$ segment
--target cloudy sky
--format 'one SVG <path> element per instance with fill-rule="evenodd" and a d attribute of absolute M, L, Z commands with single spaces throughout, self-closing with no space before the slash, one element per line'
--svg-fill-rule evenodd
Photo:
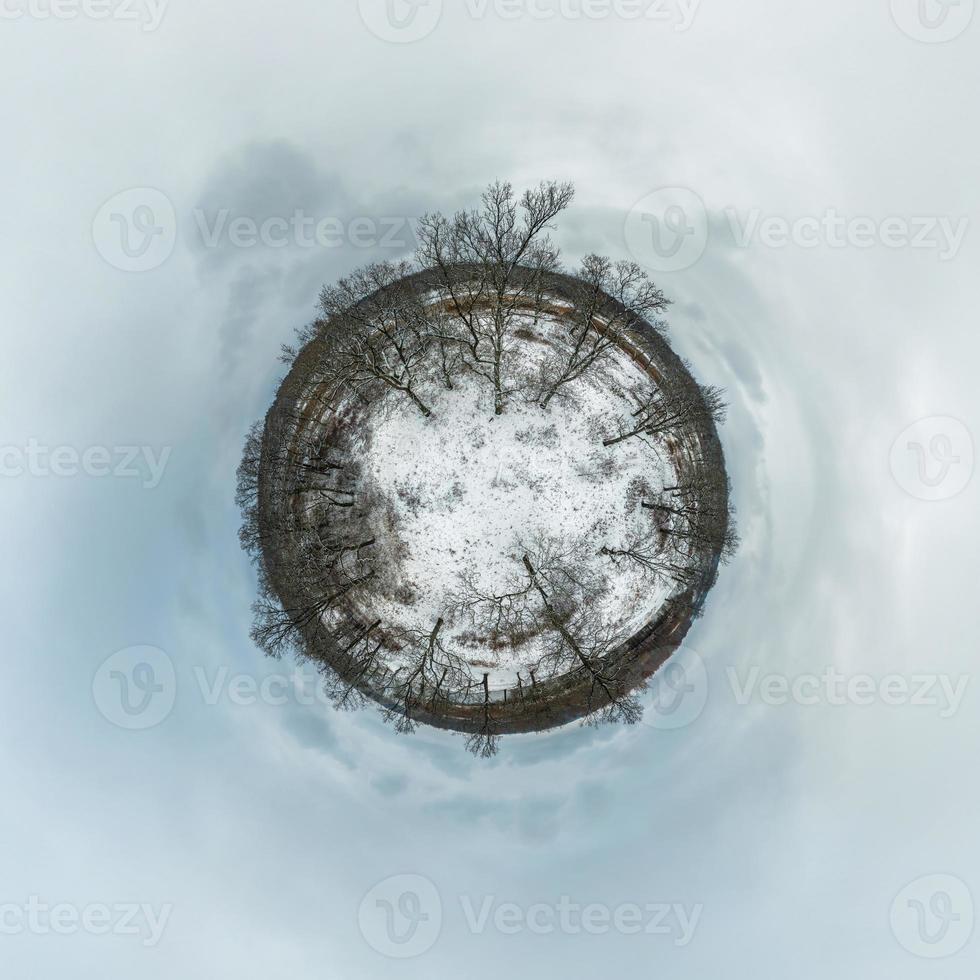
<path fill-rule="evenodd" d="M 974 123 L 980 40 L 971 0 L 873 0 L 869 3 L 690 0 L 360 0 L 263 5 L 252 0 L 3 0 L 1 22 L 4 224 L 0 247 L 0 529 L 5 665 L 0 756 L 0 963 L 11 978 L 379 978 L 665 976 L 972 978 L 980 956 L 972 924 L 980 887 L 976 781 L 977 481 L 971 481 L 976 420 L 980 136 Z M 293 664 L 264 661 L 247 639 L 255 574 L 238 548 L 233 478 L 246 428 L 266 410 L 282 372 L 277 350 L 311 315 L 319 285 L 368 260 L 408 253 L 414 215 L 468 205 L 497 176 L 521 185 L 552 177 L 575 181 L 579 195 L 557 233 L 570 265 L 590 250 L 642 261 L 673 300 L 670 337 L 703 382 L 726 386 L 732 410 L 723 435 L 744 540 L 680 657 L 683 683 L 646 692 L 647 721 L 631 729 L 569 729 L 508 740 L 492 762 L 473 760 L 451 733 L 393 734 L 373 712 L 334 714 Z"/>

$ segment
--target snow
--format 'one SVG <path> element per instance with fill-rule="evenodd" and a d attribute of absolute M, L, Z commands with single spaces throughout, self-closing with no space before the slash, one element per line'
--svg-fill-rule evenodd
<path fill-rule="evenodd" d="M 665 452 L 636 438 L 606 449 L 601 443 L 630 412 L 626 392 L 633 384 L 649 384 L 650 378 L 626 355 L 615 352 L 568 386 L 544 410 L 518 393 L 512 396 L 503 415 L 494 416 L 492 390 L 487 382 L 469 373 L 455 378 L 453 391 L 429 382 L 422 395 L 434 414 L 428 419 L 406 398 L 390 391 L 370 420 L 370 435 L 363 440 L 362 471 L 386 554 L 385 587 L 372 595 L 371 612 L 394 629 L 431 630 L 437 619 L 444 618 L 443 641 L 463 654 L 477 679 L 488 669 L 492 689 L 514 686 L 518 672 L 534 665 L 542 652 L 535 639 L 515 648 L 493 648 L 480 640 L 466 614 L 452 614 L 453 601 L 467 577 L 489 593 L 500 595 L 527 581 L 521 561 L 529 543 L 546 538 L 581 546 L 584 561 L 606 578 L 599 613 L 629 636 L 652 618 L 671 591 L 630 562 L 613 563 L 599 553 L 603 545 L 618 546 L 629 532 L 654 533 L 649 515 L 640 502 L 657 493 L 674 474 Z"/>

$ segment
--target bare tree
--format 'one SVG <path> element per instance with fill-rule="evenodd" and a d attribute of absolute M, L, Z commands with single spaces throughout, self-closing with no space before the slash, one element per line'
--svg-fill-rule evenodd
<path fill-rule="evenodd" d="M 641 507 L 652 512 L 656 522 L 656 537 L 635 532 L 617 546 L 605 545 L 599 553 L 615 562 L 628 561 L 642 568 L 654 578 L 686 587 L 692 587 L 707 580 L 716 558 L 723 564 L 730 560 L 739 545 L 728 483 L 703 469 L 697 469 L 674 486 L 666 488 L 653 502 L 643 501 Z"/>
<path fill-rule="evenodd" d="M 666 487 L 663 494 L 653 503 L 643 502 L 644 507 L 652 510 L 665 519 L 661 524 L 661 529 L 674 543 L 679 552 L 689 558 L 697 554 L 718 554 L 721 563 L 727 563 L 736 551 L 739 543 L 729 483 L 700 468 L 673 486 Z"/>
<path fill-rule="evenodd" d="M 632 438 L 655 436 L 688 427 L 701 425 L 711 421 L 719 424 L 725 419 L 726 407 L 722 390 L 713 386 L 694 386 L 688 385 L 669 393 L 660 387 L 647 391 L 634 393 L 634 398 L 638 405 L 631 418 L 622 428 L 617 436 L 604 440 L 603 445 L 608 447 Z"/>
<path fill-rule="evenodd" d="M 585 686 L 586 713 L 592 721 L 607 720 L 635 721 L 640 707 L 630 695 L 626 676 L 622 667 L 611 655 L 624 638 L 595 612 L 606 586 L 602 578 L 589 569 L 578 548 L 572 548 L 553 538 L 538 538 L 520 560 L 524 575 L 501 595 L 464 587 L 462 608 L 469 608 L 480 626 L 497 630 L 520 628 L 541 636 L 542 652 L 530 675 L 532 690 L 537 684 L 537 672 L 550 677 L 567 671 L 581 678 Z"/>
<path fill-rule="evenodd" d="M 448 338 L 450 328 L 440 328 L 437 324 L 433 324 L 439 373 L 443 383 L 447 390 L 455 390 L 453 379 L 460 371 L 464 363 L 463 354 L 459 344 Z M 444 325 L 446 320 L 442 320 Z"/>
<path fill-rule="evenodd" d="M 483 195 L 480 211 L 460 211 L 451 219 L 439 214 L 427 214 L 419 221 L 417 262 L 430 271 L 432 285 L 441 291 L 453 319 L 447 325 L 454 328 L 442 339 L 459 344 L 464 352 L 466 368 L 493 385 L 495 413 L 502 414 L 509 394 L 513 394 L 515 381 L 507 376 L 507 361 L 512 350 L 514 316 L 543 295 L 542 279 L 559 268 L 558 252 L 546 231 L 553 219 L 571 203 L 574 193 L 571 185 L 550 181 L 524 193 L 518 202 L 511 185 L 497 181 Z"/>
<path fill-rule="evenodd" d="M 326 319 L 322 324 L 322 336 L 325 348 L 321 362 L 322 377 L 335 387 L 358 393 L 366 386 L 380 383 L 408 397 L 425 417 L 433 414 L 418 393 L 431 345 L 431 339 L 426 328 L 425 305 L 410 275 L 413 270 L 409 263 L 379 263 L 355 272 L 320 293 L 320 307 Z"/>
<path fill-rule="evenodd" d="M 340 578 L 322 583 L 322 588 L 310 591 L 300 601 L 284 608 L 271 590 L 265 589 L 253 607 L 255 619 L 251 635 L 256 645 L 270 656 L 279 659 L 286 650 L 292 649 L 302 653 L 306 642 L 313 642 L 324 634 L 325 626 L 324 618 L 328 612 L 338 607 L 339 603 L 354 590 L 372 580 L 376 574 L 373 569 L 364 572 L 357 577 L 345 580 Z"/>
<path fill-rule="evenodd" d="M 346 664 L 343 674 L 337 673 L 324 665 L 327 676 L 325 690 L 333 705 L 340 710 L 348 711 L 360 709 L 366 704 L 367 698 L 363 692 L 372 677 L 385 669 L 384 655 L 385 639 L 380 634 L 381 620 L 376 620 L 366 626 L 355 620 L 342 623 L 334 635 L 333 641 Z"/>
<path fill-rule="evenodd" d="M 416 712 L 420 710 L 432 711 L 452 698 L 464 685 L 468 676 L 465 664 L 457 655 L 446 648 L 440 637 L 444 622 L 440 616 L 431 631 L 407 631 L 400 636 L 400 654 L 407 662 L 395 671 L 385 690 L 385 696 L 392 701 L 385 714 L 387 720 L 392 721 L 400 732 L 414 732 Z"/>
<path fill-rule="evenodd" d="M 260 420 L 251 426 L 246 437 L 242 458 L 238 468 L 235 501 L 242 514 L 242 525 L 239 531 L 239 539 L 242 547 L 250 556 L 253 562 L 261 558 L 261 534 L 258 505 L 262 442 L 264 423 Z"/>
<path fill-rule="evenodd" d="M 513 642 L 515 638 L 526 634 L 531 628 L 534 616 L 528 601 L 530 586 L 528 582 L 519 580 L 504 586 L 503 592 L 488 588 L 471 572 L 461 576 L 459 589 L 451 596 L 449 606 L 453 617 L 466 617 L 490 645 L 499 643 L 503 639 Z"/>
<path fill-rule="evenodd" d="M 651 581 L 672 582 L 678 585 L 689 586 L 695 584 L 701 575 L 702 568 L 698 563 L 690 560 L 688 556 L 680 554 L 674 548 L 664 548 L 640 534 L 633 534 L 616 546 L 605 545 L 599 553 L 617 564 L 625 561 L 633 563 L 647 573 Z"/>
<path fill-rule="evenodd" d="M 377 574 L 372 539 L 325 540 L 316 532 L 284 545 L 282 556 L 270 568 L 268 561 L 261 571 L 259 582 L 260 597 L 253 607 L 255 619 L 251 635 L 254 642 L 269 655 L 278 658 L 289 648 L 301 652 L 329 635 L 328 623 L 331 615 L 339 611 L 347 598 L 372 582 Z M 284 606 L 277 597 L 281 594 L 290 595 L 290 602 Z"/>
<path fill-rule="evenodd" d="M 482 680 L 483 697 L 481 701 L 478 728 L 466 737 L 466 748 L 471 754 L 484 758 L 490 758 L 497 754 L 499 747 L 499 735 L 493 711 L 493 705 L 489 685 L 489 675 L 484 672 Z"/>
<path fill-rule="evenodd" d="M 538 571 L 528 555 L 522 559 L 533 589 L 540 597 L 544 617 L 551 629 L 544 655 L 539 665 L 547 665 L 552 673 L 569 670 L 583 678 L 587 685 L 585 692 L 586 720 L 593 724 L 618 721 L 632 724 L 643 714 L 639 702 L 632 695 L 622 664 L 612 655 L 624 638 L 595 612 L 595 596 L 586 597 L 592 600 L 583 602 L 581 597 L 564 594 L 554 588 L 554 583 L 568 583 L 568 577 L 548 579 Z"/>
<path fill-rule="evenodd" d="M 302 496 L 306 502 L 307 509 L 312 510 L 321 507 L 353 508 L 356 503 L 357 493 L 356 486 L 352 483 L 345 483 L 343 479 L 343 468 L 325 470 L 321 473 L 309 470 L 294 472 L 294 481 L 291 488 L 292 496 Z M 333 479 L 322 479 L 323 474 L 329 475 Z"/>
<path fill-rule="evenodd" d="M 628 331 L 665 310 L 669 302 L 636 262 L 614 262 L 607 258 L 592 254 L 584 259 L 571 294 L 572 308 L 561 320 L 568 325 L 568 336 L 559 338 L 561 345 L 542 365 L 540 384 L 540 405 L 545 409 L 562 387 L 580 377 L 613 348 L 621 344 Z"/>
<path fill-rule="evenodd" d="M 505 641 L 512 643 L 540 632 L 543 622 L 532 579 L 527 577 L 523 560 L 515 555 L 515 574 L 503 582 L 499 590 L 489 588 L 474 575 L 467 574 L 460 576 L 460 587 L 450 600 L 450 608 L 453 615 L 466 617 L 480 634 L 492 645 Z M 570 544 L 554 537 L 538 534 L 528 540 L 520 553 L 532 556 L 540 578 L 570 605 L 591 600 L 601 595 L 605 584 L 589 568 L 586 549 L 580 544 Z"/>

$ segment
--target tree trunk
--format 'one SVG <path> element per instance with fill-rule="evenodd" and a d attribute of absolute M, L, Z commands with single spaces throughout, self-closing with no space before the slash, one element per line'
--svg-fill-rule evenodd
<path fill-rule="evenodd" d="M 405 392 L 417 406 L 423 415 L 427 418 L 432 416 L 432 412 L 418 397 L 410 388 L 406 388 Z"/>
<path fill-rule="evenodd" d="M 608 440 L 604 440 L 603 445 L 605 448 L 619 443 L 633 437 L 640 435 L 644 430 L 643 428 L 639 428 L 633 431 Z"/>

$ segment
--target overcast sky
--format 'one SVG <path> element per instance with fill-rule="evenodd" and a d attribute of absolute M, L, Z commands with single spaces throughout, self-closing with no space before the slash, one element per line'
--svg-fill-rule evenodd
<path fill-rule="evenodd" d="M 0 970 L 11 978 L 440 978 L 646 976 L 972 978 L 980 952 L 972 927 L 980 876 L 977 836 L 977 481 L 972 481 L 978 355 L 980 24 L 970 22 L 975 2 L 715 0 L 459 0 L 338 2 L 1 0 L 3 236 L 0 240 L 0 530 L 5 664 L 0 752 Z M 579 193 L 556 233 L 571 266 L 590 250 L 643 262 L 671 298 L 670 337 L 702 382 L 726 386 L 732 410 L 722 433 L 744 540 L 683 650 L 673 688 L 646 692 L 647 721 L 631 729 L 568 729 L 506 740 L 494 761 L 473 760 L 449 732 L 398 736 L 372 712 L 335 714 L 292 663 L 265 661 L 248 640 L 255 574 L 238 548 L 233 478 L 246 428 L 266 410 L 282 372 L 277 350 L 311 316 L 319 286 L 367 260 L 407 254 L 413 216 L 476 203 L 480 188 L 498 176 L 521 187 L 545 177 L 573 180 Z"/>

